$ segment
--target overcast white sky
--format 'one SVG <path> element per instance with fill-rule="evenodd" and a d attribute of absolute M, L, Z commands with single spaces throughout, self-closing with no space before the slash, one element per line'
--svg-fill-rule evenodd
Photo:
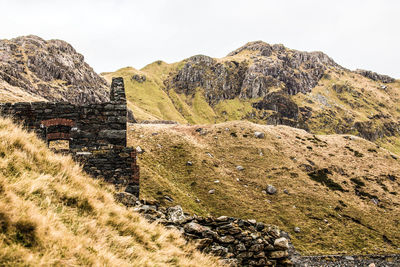
<path fill-rule="evenodd" d="M 158 59 L 168 62 L 175 62 L 196 54 L 203 54 L 215 57 L 222 57 L 249 41 L 262 40 L 271 44 L 281 43 L 290 48 L 308 51 L 323 51 L 343 66 L 351 69 L 363 68 L 400 78 L 400 0 L 336 0 L 332 1 L 318 0 L 195 0 L 142 0 L 138 1 L 112 0 L 79 1 L 43 0 L 0 0 L 0 39 L 8 39 L 23 35 L 34 34 L 46 39 L 62 39 L 72 44 L 76 50 L 84 55 L 87 62 L 98 72 L 113 71 L 126 66 L 140 68 Z"/>

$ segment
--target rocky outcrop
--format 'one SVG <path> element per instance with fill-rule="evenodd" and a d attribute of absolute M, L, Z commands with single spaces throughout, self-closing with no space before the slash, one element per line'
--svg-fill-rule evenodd
<path fill-rule="evenodd" d="M 169 80 L 165 81 L 168 89 L 173 89 L 180 93 L 190 95 L 196 93 L 196 88 L 202 87 L 204 90 L 205 97 L 209 104 L 214 104 L 224 99 L 231 99 L 239 95 L 241 87 L 247 68 L 247 62 L 242 62 L 230 61 L 222 63 L 210 57 L 202 55 L 198 55 L 187 59 L 187 63 L 174 75 Z"/>
<path fill-rule="evenodd" d="M 61 40 L 44 40 L 39 37 L 30 35 L 16 38 L 9 40 L 0 40 L 0 81 L 3 81 L 11 87 L 16 87 L 20 88 L 31 95 L 40 97 L 54 102 L 59 101 L 65 101 L 74 104 L 97 103 L 108 101 L 109 97 L 108 87 L 106 81 L 97 74 L 94 71 L 84 60 L 83 55 L 77 53 L 71 45 Z"/>
<path fill-rule="evenodd" d="M 274 111 L 278 113 L 283 117 L 289 118 L 290 119 L 297 120 L 298 118 L 299 113 L 299 109 L 297 105 L 291 100 L 289 96 L 283 94 L 278 92 L 273 92 L 264 97 L 264 99 L 260 101 L 253 104 L 252 106 L 257 109 L 262 110 L 270 110 Z"/>
<path fill-rule="evenodd" d="M 358 69 L 354 71 L 354 72 L 368 78 L 373 80 L 376 81 L 384 83 L 391 83 L 395 81 L 395 79 L 387 75 L 379 74 L 375 72 L 370 71 L 361 69 Z"/>
<path fill-rule="evenodd" d="M 260 41 L 247 44 L 231 53 L 223 60 L 216 60 L 206 56 L 200 55 L 192 57 L 186 60 L 186 64 L 165 82 L 167 89 L 175 89 L 178 93 L 193 94 L 198 87 L 203 88 L 206 99 L 210 105 L 225 99 L 231 99 L 236 97 L 247 98 L 256 98 L 266 96 L 273 87 L 282 88 L 284 92 L 290 95 L 309 92 L 315 86 L 328 68 L 342 68 L 326 55 L 321 52 L 305 52 L 288 49 L 281 45 L 270 45 Z M 249 51 L 253 54 L 247 56 L 248 60 L 238 59 L 234 57 L 244 51 Z"/>
<path fill-rule="evenodd" d="M 162 224 L 169 228 L 178 229 L 188 241 L 194 241 L 201 251 L 221 257 L 228 266 L 277 266 L 292 266 L 289 256 L 289 248 L 293 249 L 289 241 L 289 237 L 286 232 L 281 231 L 275 226 L 269 225 L 253 220 L 244 220 L 232 217 L 222 216 L 217 218 L 211 217 L 207 217 L 191 216 L 183 211 L 180 206 L 170 207 L 169 208 L 161 207 L 155 202 L 138 201 L 134 196 L 127 193 L 118 193 L 115 198 L 128 206 L 135 206 L 134 210 L 140 213 L 147 219 L 152 222 L 157 222 Z"/>

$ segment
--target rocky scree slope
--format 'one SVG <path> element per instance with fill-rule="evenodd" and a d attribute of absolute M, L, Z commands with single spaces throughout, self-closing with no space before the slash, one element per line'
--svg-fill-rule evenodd
<path fill-rule="evenodd" d="M 31 35 L 16 38 L 9 40 L 4 39 L 0 41 L 0 101 L 4 102 L 33 101 L 43 100 L 54 101 L 66 101 L 75 104 L 79 104 L 101 102 L 107 101 L 109 94 L 109 90 L 106 81 L 96 73 L 84 60 L 84 56 L 76 52 L 72 46 L 64 41 L 60 40 L 50 40 L 46 41 L 39 37 Z"/>

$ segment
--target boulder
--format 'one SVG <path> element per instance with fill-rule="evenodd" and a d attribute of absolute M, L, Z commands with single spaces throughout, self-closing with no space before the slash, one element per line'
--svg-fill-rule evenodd
<path fill-rule="evenodd" d="M 278 249 L 282 249 L 284 250 L 289 249 L 289 244 L 288 240 L 284 237 L 283 237 L 276 239 L 274 242 L 274 247 Z"/>
<path fill-rule="evenodd" d="M 186 218 L 186 216 L 185 216 L 181 206 L 178 205 L 174 207 L 169 207 L 167 210 L 167 218 L 173 222 L 174 223 L 178 223 L 184 221 Z"/>
<path fill-rule="evenodd" d="M 258 132 L 257 130 L 255 133 L 254 131 L 254 136 L 257 138 L 261 139 L 265 137 L 265 134 L 262 132 Z"/>
<path fill-rule="evenodd" d="M 235 167 L 237 168 L 236 169 L 239 171 L 243 171 L 244 169 L 245 168 L 239 165 Z"/>
<path fill-rule="evenodd" d="M 194 222 L 190 222 L 190 223 L 185 224 L 184 228 L 185 232 L 201 235 L 202 235 L 202 233 L 210 229 L 206 227 Z"/>
<path fill-rule="evenodd" d="M 277 193 L 277 189 L 272 185 L 268 185 L 266 189 L 266 192 L 271 195 L 275 194 Z"/>

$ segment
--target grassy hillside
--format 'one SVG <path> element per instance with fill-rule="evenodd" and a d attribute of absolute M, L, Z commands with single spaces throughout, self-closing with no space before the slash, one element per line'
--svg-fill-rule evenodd
<path fill-rule="evenodd" d="M 158 200 L 166 205 L 181 204 L 186 210 L 199 215 L 225 215 L 258 220 L 277 225 L 292 235 L 295 247 L 305 254 L 364 253 L 399 253 L 400 245 L 400 197 L 398 193 L 400 189 L 400 158 L 373 143 L 357 137 L 346 135 L 313 135 L 301 130 L 284 126 L 265 126 L 244 122 L 231 122 L 214 125 L 186 126 L 146 125 L 132 124 L 129 129 L 129 143 L 135 146 L 139 145 L 145 152 L 138 157 L 141 168 L 141 195 L 145 198 Z M 277 187 L 278 193 L 271 196 L 265 192 L 268 185 Z M 260 131 L 266 134 L 264 139 L 254 138 L 254 131 Z M 301 227 L 301 233 L 294 233 L 294 227 Z M 174 204 L 165 200 L 165 196 L 173 198 Z M 213 195 L 208 192 L 212 189 L 216 190 Z M 242 171 L 236 169 L 239 165 L 243 167 Z"/>
<path fill-rule="evenodd" d="M 169 96 L 161 88 L 163 83 L 162 78 L 163 73 L 168 73 L 168 70 L 174 67 L 164 62 L 158 61 L 144 68 L 143 70 L 139 71 L 129 67 L 121 69 L 114 73 L 107 73 L 102 76 L 109 82 L 111 82 L 112 77 L 123 77 L 124 79 L 129 108 L 133 111 L 136 119 L 141 120 L 173 120 L 183 123 L 187 121 L 175 108 L 173 103 Z M 146 81 L 140 82 L 133 80 L 132 76 L 136 74 L 139 75 L 146 75 Z"/>
<path fill-rule="evenodd" d="M 238 98 L 221 102 L 214 106 L 209 105 L 204 96 L 204 89 L 199 87 L 196 93 L 192 96 L 178 93 L 173 90 L 165 91 L 163 81 L 168 78 L 169 72 L 174 72 L 184 65 L 185 61 L 169 64 L 161 61 L 157 61 L 139 70 L 137 70 L 131 67 L 123 68 L 115 72 L 101 74 L 107 81 L 111 82 L 112 77 L 123 77 L 127 94 L 128 101 L 128 105 L 134 113 L 137 120 L 172 120 L 181 123 L 199 124 L 204 123 L 215 123 L 233 120 L 238 120 L 244 118 L 244 116 L 254 109 L 250 105 L 260 99 L 238 100 Z M 144 75 L 147 81 L 139 82 L 131 78 L 135 75 Z"/>
<path fill-rule="evenodd" d="M 7 120 L 0 118 L 0 266 L 206 266 L 217 266 L 216 260 L 198 253 L 191 245 L 185 245 L 185 242 L 176 231 L 167 230 L 161 226 L 149 223 L 130 209 L 124 207 L 113 200 L 113 188 L 94 180 L 83 173 L 78 165 L 73 162 L 71 158 L 51 153 L 42 141 L 38 140 L 33 133 L 27 133 Z"/>
<path fill-rule="evenodd" d="M 254 70 L 259 62 L 269 62 L 272 67 L 279 62 L 277 56 L 284 58 L 293 58 L 296 51 L 284 48 L 282 54 L 273 54 L 268 57 L 261 56 L 258 52 L 247 49 L 241 50 L 219 59 L 212 59 L 205 56 L 196 56 L 213 62 L 211 66 L 204 63 L 198 63 L 194 57 L 172 64 L 159 61 L 152 63 L 140 70 L 136 70 L 132 68 L 124 68 L 112 73 L 102 74 L 109 82 L 112 77 L 120 76 L 124 77 L 130 106 L 138 120 L 173 120 L 180 123 L 201 124 L 218 123 L 237 120 L 246 120 L 261 124 L 284 124 L 306 129 L 315 134 L 323 134 L 344 133 L 362 136 L 381 145 L 395 153 L 400 153 L 400 133 L 399 129 L 400 113 L 400 83 L 397 79 L 393 82 L 386 83 L 368 78 L 339 66 L 327 64 L 322 77 L 316 85 L 309 92 L 292 95 L 286 94 L 282 110 L 266 109 L 257 109 L 251 105 L 260 102 L 264 97 L 234 96 L 224 89 L 237 78 L 233 73 L 242 66 L 248 67 L 249 76 L 258 75 L 250 85 L 243 83 L 242 91 L 257 89 L 257 80 L 268 79 L 263 83 L 268 83 L 269 76 L 265 76 Z M 259 86 L 269 94 L 273 92 L 285 92 L 288 86 L 281 82 L 277 85 L 273 83 L 266 88 Z M 286 118 L 284 113 L 287 109 L 286 104 L 295 105 L 296 118 Z M 301 65 L 293 69 L 295 76 L 305 70 L 309 71 L 311 67 Z M 134 79 L 134 75 L 146 77 L 145 81 Z M 210 94 L 214 94 L 213 103 L 207 100 Z M 224 65 L 221 74 L 214 69 Z M 221 98 L 220 93 L 228 95 L 222 100 L 214 100 Z M 187 66 L 187 72 L 179 72 Z M 200 84 L 194 89 L 188 87 Z M 276 65 L 277 69 L 284 67 Z M 231 74 L 225 76 L 226 71 Z M 305 57 L 313 55 L 309 53 Z M 279 106 L 283 103 L 275 103 Z"/>

